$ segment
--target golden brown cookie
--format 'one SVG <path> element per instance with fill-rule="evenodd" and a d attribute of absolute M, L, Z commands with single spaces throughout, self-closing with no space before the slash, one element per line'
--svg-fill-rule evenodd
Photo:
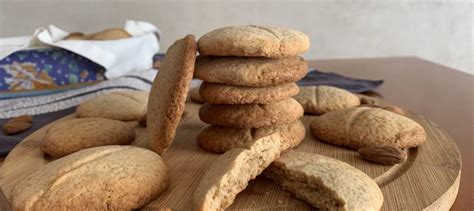
<path fill-rule="evenodd" d="M 127 145 L 134 141 L 135 136 L 135 132 L 133 127 L 121 121 L 102 118 L 78 118 L 57 123 L 48 128 L 40 147 L 41 151 L 52 156 L 52 157 L 59 158 L 84 149 L 94 147 L 108 145 Z"/>
<path fill-rule="evenodd" d="M 160 156 L 150 150 L 132 146 L 101 146 L 80 151 L 49 163 L 19 181 L 12 190 L 12 210 L 130 210 L 140 208 L 159 196 L 167 187 L 169 183 L 166 167 Z"/>
<path fill-rule="evenodd" d="M 308 50 L 310 43 L 309 39 L 304 33 L 284 27 L 282 27 L 247 25 L 248 26 L 233 26 L 220 28 L 207 33 L 200 38 L 198 42 L 199 53 L 202 55 L 227 56 L 254 57 L 283 58 L 286 57 L 296 56 Z"/>
<path fill-rule="evenodd" d="M 128 32 L 123 29 L 106 29 L 106 30 L 92 34 L 91 34 L 89 39 L 94 40 L 114 40 L 128 38 L 132 37 Z"/>
<path fill-rule="evenodd" d="M 298 198 L 305 200 L 313 206 L 323 210 L 380 210 L 383 204 L 383 194 L 375 181 L 363 172 L 352 166 L 339 160 L 321 155 L 290 150 L 276 160 L 264 171 L 264 175 L 272 179 L 286 190 L 290 192 Z"/>
<path fill-rule="evenodd" d="M 256 177 L 278 157 L 282 151 L 281 137 L 278 132 L 261 138 L 248 145 L 248 149 L 239 148 L 235 148 L 226 152 L 218 157 L 207 170 L 201 178 L 193 194 L 193 198 L 194 210 L 200 210 L 204 211 L 211 210 L 223 210 L 232 204 L 237 194 L 246 188 L 248 182 Z"/>
<path fill-rule="evenodd" d="M 293 98 L 301 104 L 304 109 L 305 113 L 320 115 L 329 112 L 360 105 L 360 100 L 357 96 L 345 90 L 334 87 L 328 86 L 300 86 L 300 92 Z"/>
<path fill-rule="evenodd" d="M 193 102 L 202 104 L 203 102 L 204 104 L 204 101 L 200 95 L 199 91 L 200 87 L 201 86 L 198 86 L 193 88 L 189 91 L 190 93 L 190 98 Z"/>
<path fill-rule="evenodd" d="M 257 58 L 227 57 L 210 57 L 201 55 L 197 57 L 195 71 L 195 77 L 208 82 L 240 86 L 269 86 L 294 82 L 299 80 L 307 74 L 308 68 L 307 63 L 300 57 L 292 57 L 279 59 Z"/>
<path fill-rule="evenodd" d="M 300 104 L 290 97 L 289 99 L 267 104 L 230 105 L 204 104 L 199 111 L 199 116 L 201 120 L 209 124 L 241 128 L 252 128 L 271 127 L 285 124 L 289 124 L 295 121 L 303 115 L 303 110 Z"/>
<path fill-rule="evenodd" d="M 329 143 L 356 149 L 371 146 L 389 146 L 399 148 L 404 148 L 415 147 L 423 143 L 426 138 L 426 134 L 422 126 L 416 122 L 406 117 L 380 108 L 358 107 L 354 107 L 327 113 L 318 117 L 312 122 L 310 127 L 312 133 L 316 139 Z"/>
<path fill-rule="evenodd" d="M 178 40 L 167 50 L 158 73 L 154 80 L 150 93 L 150 97 L 148 105 L 147 120 L 147 126 L 152 149 L 160 155 L 164 153 L 171 144 L 174 138 L 177 128 L 185 107 L 186 98 L 189 88 L 190 81 L 192 80 L 196 55 L 197 46 L 193 35 L 187 35 L 185 38 Z"/>
<path fill-rule="evenodd" d="M 299 88 L 295 83 L 291 83 L 279 85 L 262 87 L 250 87 L 236 86 L 203 82 L 199 91 L 200 95 L 205 102 L 212 104 L 266 104 L 287 99 L 295 95 L 299 92 Z"/>
<path fill-rule="evenodd" d="M 200 147 L 210 152 L 223 153 L 234 148 L 245 148 L 254 141 L 262 137 L 278 132 L 281 134 L 283 143 L 285 145 L 283 150 L 294 148 L 302 142 L 305 136 L 305 127 L 301 121 L 298 120 L 293 123 L 286 125 L 282 125 L 274 127 L 264 128 L 235 128 L 213 125 L 206 127 L 199 132 L 197 136 L 197 141 Z"/>
<path fill-rule="evenodd" d="M 113 92 L 97 96 L 89 99 L 83 102 L 76 108 L 76 112 L 77 116 L 81 118 L 90 117 L 100 117 L 119 120 L 126 121 L 130 121 L 139 119 L 142 115 L 146 113 L 146 109 L 148 100 L 148 92 L 142 91 L 126 90 L 128 91 L 121 91 Z"/>

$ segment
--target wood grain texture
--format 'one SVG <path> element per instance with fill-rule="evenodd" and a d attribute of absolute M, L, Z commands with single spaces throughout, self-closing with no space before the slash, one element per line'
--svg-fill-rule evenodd
<path fill-rule="evenodd" d="M 446 210 L 453 204 L 458 190 L 461 167 L 459 150 L 453 140 L 440 128 L 434 123 L 422 116 L 409 113 L 410 117 L 421 123 L 426 130 L 428 138 L 427 142 L 421 146 L 408 151 L 409 158 L 405 163 L 389 166 L 372 163 L 361 159 L 355 151 L 323 143 L 314 139 L 308 130 L 309 124 L 315 116 L 306 116 L 302 118 L 307 130 L 306 139 L 295 150 L 321 154 L 341 160 L 350 164 L 363 171 L 375 179 L 382 188 L 385 200 L 384 201 L 383 210 Z M 169 189 L 157 199 L 150 203 L 146 208 L 171 208 L 179 210 L 191 210 L 191 199 L 194 189 L 204 172 L 218 155 L 206 152 L 198 147 L 195 137 L 198 132 L 206 124 L 199 120 L 197 113 L 200 105 L 188 101 L 186 105 L 186 112 L 179 126 L 175 140 L 172 146 L 163 158 L 169 169 L 171 181 Z M 0 179 L 0 184 L 7 199 L 10 200 L 12 187 L 21 179 L 52 160 L 52 158 L 45 157 L 39 149 L 39 145 L 49 124 L 28 137 L 14 149 L 4 161 Z M 295 198 L 268 179 L 261 177 L 256 177 L 243 192 L 239 194 L 230 209 L 263 209 L 280 210 L 311 209 L 308 204 Z M 137 138 L 132 144 L 146 148 L 148 144 L 146 133 L 146 129 L 136 126 Z M 75 117 L 71 115 L 52 123 L 52 124 Z M 136 121 L 129 124 L 136 125 Z"/>

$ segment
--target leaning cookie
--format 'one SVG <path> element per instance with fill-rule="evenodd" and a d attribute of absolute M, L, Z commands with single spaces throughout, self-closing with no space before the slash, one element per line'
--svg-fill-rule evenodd
<path fill-rule="evenodd" d="M 55 124 L 48 128 L 40 147 L 41 151 L 53 157 L 58 158 L 62 157 L 81 150 L 93 147 L 108 145 L 127 145 L 134 141 L 135 136 L 135 132 L 133 127 L 121 121 L 102 118 L 79 118 L 65 121 Z"/>
<path fill-rule="evenodd" d="M 292 123 L 303 116 L 303 110 L 300 104 L 292 98 L 267 104 L 230 105 L 206 104 L 202 105 L 199 111 L 199 116 L 201 120 L 209 124 L 232 127 L 243 128 L 254 128 L 269 127 Z"/>
<path fill-rule="evenodd" d="M 83 102 L 77 107 L 76 112 L 77 116 L 81 118 L 90 117 L 100 117 L 119 120 L 126 121 L 138 120 L 142 115 L 146 113 L 148 98 L 148 92 L 140 91 L 126 90 L 128 91 L 119 91 L 101 95 L 91 98 Z"/>
<path fill-rule="evenodd" d="M 236 128 L 212 125 L 206 127 L 199 132 L 197 136 L 197 141 L 200 147 L 210 152 L 219 153 L 223 153 L 234 148 L 245 148 L 253 142 L 261 137 L 267 136 L 279 131 L 282 137 L 283 150 L 294 148 L 302 142 L 305 136 L 305 127 L 301 121 L 298 120 L 293 123 L 274 127 L 264 128 Z"/>
<path fill-rule="evenodd" d="M 305 200 L 313 206 L 323 210 L 380 210 L 383 204 L 383 195 L 380 189 L 374 180 L 361 171 L 344 162 L 325 156 L 314 154 L 294 151 L 290 150 L 272 163 L 269 168 L 264 171 L 264 175 L 272 179 L 286 190 L 290 192 L 298 198 Z"/>
<path fill-rule="evenodd" d="M 168 149 L 174 139 L 178 125 L 184 111 L 186 98 L 193 75 L 197 46 L 193 35 L 188 35 L 182 39 L 178 40 L 169 47 L 162 62 L 159 73 L 155 77 L 150 93 L 150 99 L 148 103 L 147 118 L 147 126 L 151 149 L 161 155 Z"/>
<path fill-rule="evenodd" d="M 208 82 L 239 86 L 250 86 L 255 87 L 270 86 L 295 82 L 301 79 L 307 74 L 308 68 L 307 62 L 300 57 L 293 57 L 278 59 L 261 58 L 223 57 L 213 57 L 199 55 L 196 60 L 195 77 Z"/>
<path fill-rule="evenodd" d="M 360 100 L 357 96 L 345 90 L 334 87 L 326 86 L 300 86 L 300 92 L 293 98 L 301 104 L 304 109 L 305 113 L 320 115 L 329 112 L 360 105 Z"/>
<path fill-rule="evenodd" d="M 203 55 L 226 56 L 253 57 L 283 58 L 287 57 L 296 56 L 308 50 L 310 43 L 309 39 L 304 33 L 287 28 L 282 27 L 264 26 L 248 25 L 246 26 L 233 26 L 220 28 L 204 34 L 198 41 L 199 54 Z"/>
<path fill-rule="evenodd" d="M 291 83 L 279 85 L 262 87 L 250 87 L 236 86 L 203 82 L 199 91 L 200 95 L 205 102 L 212 104 L 267 104 L 273 102 L 280 101 L 291 97 L 295 95 L 299 92 L 299 88 L 295 83 Z"/>
<path fill-rule="evenodd" d="M 356 149 L 363 147 L 376 146 L 388 146 L 398 148 L 404 148 L 415 147 L 423 143 L 426 139 L 426 133 L 422 126 L 416 122 L 406 117 L 380 108 L 358 107 L 354 107 L 327 113 L 316 118 L 310 125 L 311 131 L 316 139 L 329 143 Z"/>
<path fill-rule="evenodd" d="M 11 203 L 13 210 L 130 210 L 139 209 L 160 195 L 167 187 L 169 183 L 166 166 L 160 156 L 150 150 L 132 146 L 103 146 L 83 150 L 51 162 L 43 166 L 17 183 L 13 189 Z"/>
<path fill-rule="evenodd" d="M 207 170 L 201 178 L 193 194 L 193 198 L 194 210 L 223 210 L 232 204 L 238 193 L 245 189 L 249 181 L 255 178 L 277 158 L 279 157 L 282 150 L 282 140 L 279 132 L 274 134 L 260 138 L 250 144 L 247 149 L 239 148 L 235 148 L 226 152 L 218 157 Z"/>

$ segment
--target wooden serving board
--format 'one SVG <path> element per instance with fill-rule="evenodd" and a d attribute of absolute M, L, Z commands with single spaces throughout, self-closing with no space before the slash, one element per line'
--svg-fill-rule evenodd
<path fill-rule="evenodd" d="M 306 138 L 295 150 L 321 154 L 336 158 L 350 164 L 363 171 L 376 180 L 381 187 L 384 195 L 384 201 L 383 210 L 446 210 L 450 208 L 456 197 L 459 186 L 461 167 L 460 152 L 451 137 L 434 123 L 419 115 L 409 113 L 410 117 L 422 124 L 428 135 L 427 142 L 420 147 L 409 150 L 409 158 L 405 163 L 391 166 L 376 164 L 361 159 L 355 151 L 323 143 L 314 139 L 308 129 L 310 123 L 314 117 L 305 115 L 302 119 L 307 129 Z M 171 180 L 169 188 L 160 197 L 148 204 L 145 208 L 171 208 L 175 210 L 192 210 L 191 198 L 194 190 L 204 172 L 218 155 L 207 152 L 199 148 L 195 139 L 197 132 L 206 125 L 198 119 L 199 104 L 188 102 L 173 145 L 163 157 L 168 168 Z M 35 132 L 24 140 L 13 149 L 5 160 L 1 171 L 0 184 L 6 197 L 10 201 L 12 187 L 25 176 L 33 172 L 54 159 L 45 156 L 39 149 L 39 145 L 47 129 L 51 124 Z M 308 204 L 295 198 L 268 179 L 261 176 L 253 180 L 244 191 L 239 194 L 229 209 L 303 210 L 312 209 Z M 137 137 L 133 144 L 142 147 L 147 147 L 146 128 L 137 126 L 137 122 L 129 122 L 136 126 Z M 68 119 L 75 118 L 74 114 L 53 122 L 52 124 Z"/>

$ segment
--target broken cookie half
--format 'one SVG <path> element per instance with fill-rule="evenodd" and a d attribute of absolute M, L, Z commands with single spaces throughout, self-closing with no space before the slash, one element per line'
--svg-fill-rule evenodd
<path fill-rule="evenodd" d="M 249 145 L 247 149 L 241 148 L 235 148 L 228 151 L 216 159 L 206 173 L 202 176 L 201 180 L 196 189 L 193 196 L 193 202 L 196 210 L 221 210 L 226 208 L 232 204 L 237 194 L 246 188 L 248 182 L 256 177 L 276 159 L 278 158 L 283 150 L 282 145 L 282 139 L 280 133 L 277 132 L 259 139 Z"/>
<path fill-rule="evenodd" d="M 264 172 L 265 176 L 272 179 L 286 190 L 290 192 L 298 198 L 302 199 L 309 203 L 313 206 L 323 210 L 380 210 L 383 203 L 383 196 L 380 189 L 374 180 L 358 169 L 342 161 L 321 155 L 294 151 L 290 150 L 272 163 Z"/>

